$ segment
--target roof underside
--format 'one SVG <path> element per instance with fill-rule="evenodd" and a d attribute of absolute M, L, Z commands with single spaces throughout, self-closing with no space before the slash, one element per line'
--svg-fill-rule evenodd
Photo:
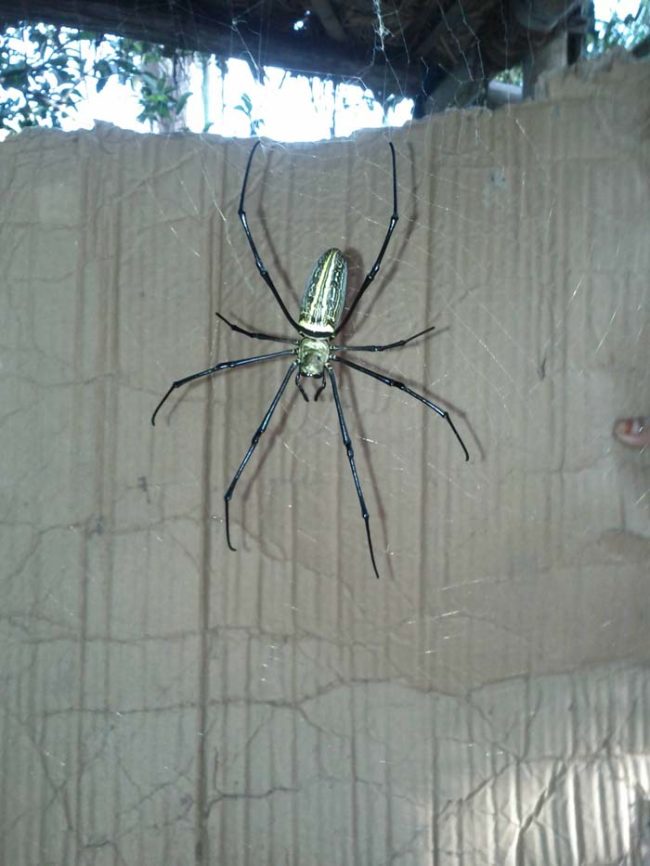
<path fill-rule="evenodd" d="M 458 83 L 485 81 L 504 69 L 515 66 L 555 36 L 559 29 L 581 30 L 580 0 L 396 0 L 266 0 L 257 3 L 250 0 L 188 0 L 179 3 L 172 0 L 115 0 L 111 2 L 75 0 L 0 2 L 0 16 L 6 25 L 20 21 L 41 21 L 161 43 L 171 49 L 205 51 L 223 58 L 240 56 L 259 72 L 266 65 L 278 66 L 296 73 L 356 81 L 373 90 L 378 99 L 433 93 L 447 80 Z"/>

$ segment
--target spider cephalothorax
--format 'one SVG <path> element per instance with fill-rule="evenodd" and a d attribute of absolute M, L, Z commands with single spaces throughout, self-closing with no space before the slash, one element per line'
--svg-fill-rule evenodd
<path fill-rule="evenodd" d="M 374 378 L 415 398 L 447 421 L 460 444 L 468 461 L 469 455 L 464 443 L 448 413 L 430 400 L 407 387 L 403 382 L 386 376 L 341 356 L 338 352 L 359 351 L 380 352 L 401 347 L 434 329 L 429 327 L 407 338 L 381 345 L 335 345 L 334 339 L 345 325 L 379 269 L 398 218 L 395 150 L 391 142 L 393 210 L 385 237 L 374 263 L 344 314 L 347 283 L 347 265 L 343 252 L 332 247 L 320 256 L 307 283 L 296 322 L 286 307 L 260 257 L 249 228 L 244 205 L 248 179 L 258 140 L 251 151 L 244 175 L 238 213 L 259 273 L 267 284 L 286 318 L 298 333 L 298 338 L 277 337 L 261 332 L 254 332 L 233 323 L 217 312 L 218 317 L 234 331 L 255 339 L 291 344 L 292 348 L 238 360 L 221 362 L 207 369 L 174 381 L 155 409 L 151 421 L 155 424 L 156 415 L 174 390 L 196 379 L 222 371 L 282 357 L 294 357 L 224 496 L 226 537 L 229 548 L 235 551 L 230 538 L 229 504 L 240 477 L 252 455 L 294 373 L 296 384 L 304 398 L 308 399 L 301 385 L 301 377 L 314 377 L 322 380 L 314 399 L 324 390 L 327 378 L 331 384 L 341 432 L 364 521 L 371 560 L 375 574 L 379 578 L 370 531 L 369 516 L 357 471 L 352 444 L 346 424 L 332 362 L 336 362 Z"/>
<path fill-rule="evenodd" d="M 312 377 L 318 377 L 322 376 L 330 357 L 330 346 L 329 339 L 316 338 L 305 336 L 298 341 L 296 353 L 299 370 L 302 375 Z"/>

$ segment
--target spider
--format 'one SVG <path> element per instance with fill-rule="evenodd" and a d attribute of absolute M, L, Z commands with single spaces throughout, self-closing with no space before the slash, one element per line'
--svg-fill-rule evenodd
<path fill-rule="evenodd" d="M 290 344 L 291 348 L 236 360 L 221 362 L 205 370 L 191 374 L 173 382 L 152 413 L 151 424 L 155 425 L 156 416 L 173 391 L 197 379 L 223 371 L 281 358 L 293 358 L 224 496 L 226 541 L 230 550 L 236 551 L 231 540 L 229 506 L 239 479 L 267 428 L 292 376 L 303 398 L 309 401 L 301 381 L 303 377 L 321 380 L 312 399 L 317 400 L 330 380 L 341 433 L 364 522 L 368 547 L 374 573 L 379 578 L 370 529 L 369 515 L 356 466 L 353 448 L 344 415 L 333 363 L 340 364 L 402 391 L 419 401 L 448 422 L 468 461 L 469 453 L 448 412 L 401 382 L 340 356 L 340 352 L 380 352 L 402 347 L 435 329 L 433 325 L 407 338 L 380 345 L 349 345 L 336 343 L 335 338 L 344 327 L 377 274 L 398 220 L 397 181 L 395 149 L 391 142 L 393 211 L 379 253 L 348 308 L 344 314 L 347 283 L 347 262 L 342 252 L 335 248 L 328 249 L 319 257 L 308 280 L 298 313 L 298 321 L 290 314 L 260 256 L 250 230 L 244 205 L 249 175 L 259 140 L 251 150 L 245 170 L 239 202 L 238 214 L 259 274 L 267 284 L 285 317 L 298 334 L 298 338 L 280 337 L 248 330 L 235 324 L 217 312 L 216 316 L 233 331 L 253 339 Z"/>

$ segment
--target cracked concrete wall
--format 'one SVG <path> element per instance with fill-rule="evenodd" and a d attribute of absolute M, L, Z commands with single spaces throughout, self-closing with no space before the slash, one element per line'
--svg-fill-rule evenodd
<path fill-rule="evenodd" d="M 647 407 L 648 179 L 649 64 L 609 62 L 552 77 L 547 100 L 501 111 L 450 113 L 395 133 L 401 219 L 378 278 L 351 323 L 349 342 L 388 342 L 435 323 L 433 337 L 363 361 L 448 407 L 472 454 L 468 465 L 447 425 L 407 396 L 360 375 L 341 375 L 341 394 L 370 511 L 381 581 L 375 581 L 330 390 L 316 403 L 304 403 L 291 385 L 230 507 L 236 555 L 225 544 L 223 493 L 283 374 L 282 361 L 199 381 L 174 395 L 151 428 L 151 411 L 174 378 L 266 349 L 217 323 L 217 311 L 249 327 L 286 335 L 290 329 L 257 273 L 235 212 L 250 144 L 202 136 L 144 137 L 102 126 L 92 133 L 28 132 L 0 146 L 0 252 L 3 276 L 1 469 L 3 762 L 0 777 L 0 861 L 9 864 L 411 864 L 648 863 L 648 460 L 611 440 L 612 421 Z M 366 133 L 349 142 L 260 148 L 252 171 L 247 210 L 261 252 L 292 311 L 316 257 L 331 244 L 346 250 L 357 286 L 381 243 L 390 213 L 390 163 L 386 133 Z"/>

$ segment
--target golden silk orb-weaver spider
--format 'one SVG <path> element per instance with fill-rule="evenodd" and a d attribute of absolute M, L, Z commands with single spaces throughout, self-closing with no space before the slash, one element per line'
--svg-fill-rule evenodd
<path fill-rule="evenodd" d="M 231 322 L 224 315 L 216 314 L 233 331 L 254 339 L 290 344 L 291 348 L 237 360 L 221 362 L 205 370 L 191 374 L 173 382 L 154 410 L 151 420 L 153 426 L 158 413 L 173 391 L 194 380 L 220 372 L 279 358 L 293 358 L 224 496 L 226 537 L 229 548 L 234 551 L 230 530 L 229 505 L 240 477 L 268 426 L 291 378 L 295 373 L 295 383 L 305 400 L 309 400 L 301 381 L 303 377 L 321 379 L 314 396 L 315 402 L 324 390 L 328 379 L 331 384 L 342 440 L 345 447 L 365 526 L 367 542 L 374 573 L 379 577 L 370 529 L 369 516 L 356 465 L 352 443 L 345 419 L 333 364 L 341 364 L 400 390 L 421 402 L 449 424 L 468 461 L 469 453 L 448 412 L 401 382 L 343 357 L 341 352 L 381 352 L 402 347 L 435 328 L 429 327 L 409 337 L 386 344 L 372 345 L 336 344 L 335 339 L 346 324 L 378 272 L 399 217 L 398 208 L 396 158 L 393 144 L 389 143 L 392 165 L 392 186 L 393 210 L 379 253 L 345 313 L 348 268 L 343 252 L 334 248 L 328 249 L 319 257 L 307 282 L 296 321 L 287 308 L 260 256 L 250 230 L 244 205 L 249 175 L 259 140 L 252 148 L 245 170 L 239 203 L 238 214 L 259 273 L 268 286 L 286 318 L 298 334 L 298 338 L 278 337 L 262 332 L 253 332 Z"/>

